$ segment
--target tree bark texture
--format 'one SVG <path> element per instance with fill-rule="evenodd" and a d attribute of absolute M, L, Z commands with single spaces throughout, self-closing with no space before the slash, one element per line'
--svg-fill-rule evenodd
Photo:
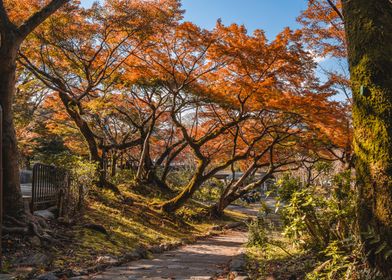
<path fill-rule="evenodd" d="M 387 0 L 343 0 L 343 11 L 347 38 L 350 70 L 354 102 L 353 107 L 354 139 L 354 151 L 356 155 L 356 171 L 358 191 L 358 215 L 360 232 L 365 246 L 365 251 L 368 255 L 368 260 L 371 265 L 385 274 L 386 279 L 392 279 L 392 2 Z"/>

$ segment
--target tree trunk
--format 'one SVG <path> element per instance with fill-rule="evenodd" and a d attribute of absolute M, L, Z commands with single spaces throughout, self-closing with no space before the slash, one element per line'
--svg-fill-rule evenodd
<path fill-rule="evenodd" d="M 78 128 L 86 142 L 89 150 L 90 161 L 97 163 L 99 168 L 98 173 L 98 178 L 99 178 L 97 183 L 99 187 L 110 189 L 118 194 L 120 193 L 117 187 L 111 183 L 106 179 L 107 171 L 104 165 L 105 156 L 99 156 L 99 148 L 94 135 L 89 125 L 82 117 L 80 113 L 81 108 L 79 104 L 71 98 L 65 93 L 59 91 L 58 93 L 61 100 L 68 114 L 74 122 Z"/>
<path fill-rule="evenodd" d="M 211 216 L 217 217 L 221 217 L 223 215 L 224 211 L 229 205 L 240 197 L 241 196 L 236 197 L 238 196 L 234 193 L 230 193 L 229 195 L 223 196 L 219 199 L 218 203 L 214 204 L 210 209 Z"/>
<path fill-rule="evenodd" d="M 187 142 L 184 142 L 179 148 L 172 153 L 169 152 L 169 153 L 166 160 L 162 175 L 160 179 L 162 182 L 166 182 L 168 174 L 169 174 L 171 166 L 171 164 L 177 157 L 187 146 L 188 145 Z"/>
<path fill-rule="evenodd" d="M 150 155 L 150 142 L 151 130 L 150 130 L 145 137 L 143 142 L 141 155 L 140 156 L 139 164 L 136 176 L 136 178 L 139 182 L 144 181 L 148 181 L 149 173 L 152 172 L 152 161 Z"/>
<path fill-rule="evenodd" d="M 3 47 L 0 52 L 0 103 L 3 109 L 3 157 L 4 167 L 3 171 L 4 193 L 4 211 L 5 215 L 9 215 L 15 217 L 22 215 L 24 211 L 23 201 L 20 186 L 20 174 L 18 163 L 18 150 L 15 129 L 13 119 L 13 112 L 12 107 L 15 88 L 15 80 L 17 47 L 8 47 L 10 48 Z M 3 43 L 6 47 L 6 42 L 2 42 Z"/>
<path fill-rule="evenodd" d="M 20 216 L 25 216 L 24 211 L 23 200 L 20 188 L 20 173 L 18 163 L 18 149 L 13 117 L 13 112 L 12 107 L 15 90 L 16 76 L 16 60 L 19 47 L 28 34 L 30 33 L 47 18 L 68 1 L 66 0 L 53 0 L 36 12 L 18 27 L 11 22 L 5 9 L 3 1 L 0 2 L 0 31 L 1 35 L 0 44 L 0 101 L 3 111 L 3 139 L 0 139 L 3 144 L 3 183 L 4 214 L 15 217 Z"/>
<path fill-rule="evenodd" d="M 112 152 L 111 173 L 111 177 L 115 177 L 117 168 L 117 164 L 118 156 L 115 152 Z"/>
<path fill-rule="evenodd" d="M 151 158 L 150 151 L 150 140 L 152 132 L 155 122 L 153 122 L 148 133 L 144 138 L 142 148 L 142 152 L 140 156 L 139 164 L 136 176 L 136 180 L 140 183 L 144 183 L 151 184 L 156 186 L 163 192 L 168 193 L 172 193 L 173 191 L 165 182 L 165 181 L 160 179 L 157 175 L 157 166 L 153 162 Z"/>
<path fill-rule="evenodd" d="M 79 111 L 79 105 L 71 98 L 65 93 L 59 91 L 59 96 L 68 114 L 74 122 L 78 128 L 86 142 L 89 150 L 90 159 L 91 161 L 100 162 L 101 158 L 98 151 L 98 145 L 95 139 L 95 137 L 88 124 L 81 116 Z"/>
<path fill-rule="evenodd" d="M 205 169 L 208 163 L 204 160 L 200 160 L 196 172 L 191 180 L 181 193 L 180 192 L 177 196 L 161 205 L 162 210 L 168 213 L 173 212 L 177 210 L 182 207 L 189 198 L 191 198 L 195 191 L 204 183 L 205 179 L 203 175 Z"/>
<path fill-rule="evenodd" d="M 258 188 L 264 183 L 271 177 L 272 171 L 270 170 L 259 180 L 255 182 L 249 184 L 241 189 L 239 189 L 241 184 L 242 184 L 243 180 L 240 179 L 229 192 L 223 193 L 219 200 L 216 204 L 211 207 L 211 214 L 217 216 L 221 216 L 226 208 L 232 203 L 236 200 L 242 197 L 249 192 L 257 188 Z"/>
<path fill-rule="evenodd" d="M 349 61 L 354 101 L 353 112 L 354 134 L 354 151 L 356 155 L 356 168 L 357 184 L 359 189 L 358 208 L 359 225 L 368 258 L 369 263 L 384 273 L 388 280 L 392 278 L 392 256 L 387 257 L 392 251 L 392 2 L 387 0 L 343 0 L 343 7 L 348 45 Z"/>

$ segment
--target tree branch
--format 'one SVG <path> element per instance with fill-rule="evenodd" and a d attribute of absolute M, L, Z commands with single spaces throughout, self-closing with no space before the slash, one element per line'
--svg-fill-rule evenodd
<path fill-rule="evenodd" d="M 337 14 L 344 23 L 344 19 L 343 15 L 337 7 L 331 0 L 327 0 L 328 3 Z"/>
<path fill-rule="evenodd" d="M 52 0 L 52 1 L 25 21 L 18 29 L 19 35 L 22 40 L 28 35 L 38 26 L 43 22 L 50 16 L 55 12 L 62 6 L 66 4 L 70 0 Z"/>

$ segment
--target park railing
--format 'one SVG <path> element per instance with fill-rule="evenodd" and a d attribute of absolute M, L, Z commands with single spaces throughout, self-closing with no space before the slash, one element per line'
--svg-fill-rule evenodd
<path fill-rule="evenodd" d="M 63 215 L 64 207 L 64 200 L 69 190 L 70 181 L 70 177 L 69 172 L 65 169 L 59 167 L 38 163 L 33 166 L 32 192 L 31 209 L 32 213 L 37 210 L 44 209 L 53 206 L 57 206 L 59 212 L 59 216 Z"/>

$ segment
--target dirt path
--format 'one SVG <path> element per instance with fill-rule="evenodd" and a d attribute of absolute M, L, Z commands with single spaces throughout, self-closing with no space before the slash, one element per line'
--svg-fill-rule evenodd
<path fill-rule="evenodd" d="M 161 279 L 173 279 L 180 280 L 191 279 L 195 280 L 210 279 L 218 279 L 220 275 L 227 273 L 227 269 L 230 263 L 233 265 L 241 259 L 243 255 L 243 246 L 247 239 L 247 233 L 242 231 L 230 230 L 221 235 L 202 240 L 194 244 L 184 246 L 178 249 L 155 255 L 152 259 L 146 259 L 132 262 L 122 266 L 111 268 L 100 274 L 91 277 L 90 279 L 101 280 L 121 280 L 152 279 L 156 280 Z M 235 211 L 243 212 L 251 216 L 255 215 L 256 211 L 247 208 L 236 206 Z"/>

